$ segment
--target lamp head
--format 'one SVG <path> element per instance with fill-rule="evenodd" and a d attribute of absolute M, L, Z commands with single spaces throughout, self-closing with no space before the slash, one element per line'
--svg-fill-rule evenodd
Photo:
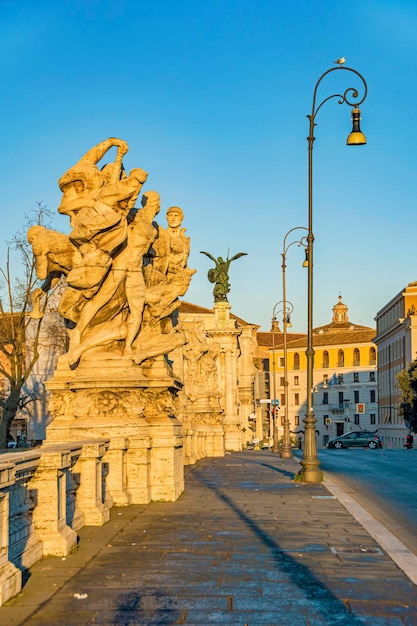
<path fill-rule="evenodd" d="M 290 316 L 291 315 L 287 314 L 285 319 L 285 323 L 287 327 L 292 327 Z"/>
<path fill-rule="evenodd" d="M 305 259 L 302 265 L 302 267 L 308 267 L 309 265 L 309 259 L 308 248 L 306 248 L 305 251 Z"/>
<path fill-rule="evenodd" d="M 360 128 L 361 112 L 359 108 L 356 107 L 352 109 L 352 130 L 347 139 L 347 145 L 362 145 L 366 144 L 366 136 L 362 133 Z"/>

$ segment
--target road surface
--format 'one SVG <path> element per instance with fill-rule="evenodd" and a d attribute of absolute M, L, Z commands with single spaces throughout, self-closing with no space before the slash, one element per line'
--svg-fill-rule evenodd
<path fill-rule="evenodd" d="M 327 477 L 338 485 L 408 547 L 417 556 L 417 449 L 407 450 L 373 450 L 360 448 L 337 450 L 331 449 L 319 450 L 318 455 L 321 462 L 321 468 Z"/>

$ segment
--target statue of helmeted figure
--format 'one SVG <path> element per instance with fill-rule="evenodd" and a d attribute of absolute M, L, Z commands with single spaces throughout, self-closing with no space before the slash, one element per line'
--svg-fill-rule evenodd
<path fill-rule="evenodd" d="M 37 275 L 43 282 L 42 287 L 33 293 L 35 306 L 43 292 L 50 289 L 62 275 L 66 280 L 66 287 L 59 305 L 59 312 L 64 317 L 68 330 L 70 342 L 66 357 L 71 368 L 76 368 L 83 355 L 93 349 L 102 349 L 109 353 L 128 358 L 139 364 L 149 358 L 167 354 L 185 342 L 185 335 L 176 324 L 175 313 L 179 305 L 178 297 L 185 294 L 194 271 L 187 267 L 188 253 L 175 273 L 170 272 L 170 247 L 166 247 L 158 259 L 152 251 L 152 246 L 159 238 L 159 225 L 154 221 L 160 210 L 160 195 L 154 191 L 143 192 L 140 209 L 134 206 L 147 176 L 143 169 L 137 168 L 126 173 L 121 160 L 128 150 L 126 142 L 112 137 L 95 146 L 61 177 L 59 184 L 63 196 L 57 211 L 69 217 L 71 229 L 69 236 L 37 226 L 30 229 L 28 235 L 36 260 Z M 117 148 L 116 159 L 99 170 L 97 164 L 112 146 Z"/>
<path fill-rule="evenodd" d="M 215 266 L 208 271 L 208 278 L 211 283 L 216 283 L 213 290 L 214 300 L 216 302 L 227 301 L 227 295 L 230 290 L 229 274 L 228 274 L 230 265 L 233 261 L 247 254 L 242 252 L 235 255 L 230 259 L 227 257 L 226 261 L 221 257 L 215 258 L 208 252 L 201 251 L 201 253 L 206 255 L 214 262 Z"/>

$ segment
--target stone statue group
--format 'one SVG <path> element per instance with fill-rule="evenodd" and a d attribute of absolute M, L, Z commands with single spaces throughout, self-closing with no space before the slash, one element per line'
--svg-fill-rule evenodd
<path fill-rule="evenodd" d="M 185 294 L 194 271 L 187 266 L 191 243 L 182 226 L 183 212 L 179 207 L 171 206 L 166 213 L 168 228 L 163 228 L 154 221 L 160 210 L 160 197 L 156 191 L 144 191 L 141 200 L 141 208 L 134 207 L 148 175 L 143 169 L 135 168 L 128 175 L 123 168 L 123 157 L 129 149 L 127 143 L 119 139 L 109 138 L 91 149 L 59 179 L 59 186 L 63 195 L 57 211 L 69 217 L 71 232 L 67 235 L 38 225 L 30 228 L 28 235 L 36 260 L 37 277 L 43 281 L 42 287 L 33 293 L 35 316 L 43 294 L 55 286 L 61 277 L 65 276 L 65 287 L 59 303 L 59 313 L 63 316 L 69 335 L 69 347 L 66 357 L 71 368 L 75 369 L 85 354 L 124 357 L 139 364 L 148 359 L 167 354 L 185 343 L 185 334 L 176 324 L 176 313 L 180 303 L 178 298 Z M 115 159 L 100 169 L 97 164 L 113 146 L 117 151 Z"/>

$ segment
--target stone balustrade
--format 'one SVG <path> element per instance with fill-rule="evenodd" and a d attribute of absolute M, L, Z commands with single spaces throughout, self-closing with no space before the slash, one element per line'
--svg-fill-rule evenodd
<path fill-rule="evenodd" d="M 109 446 L 109 440 L 91 440 L 90 441 L 55 445 L 47 445 L 35 450 L 17 451 L 0 454 L 0 606 L 20 591 L 22 586 L 22 572 L 46 555 L 66 556 L 77 543 L 77 532 L 83 525 L 103 525 L 109 518 L 109 508 L 113 501 L 106 492 L 106 465 L 103 461 Z"/>

